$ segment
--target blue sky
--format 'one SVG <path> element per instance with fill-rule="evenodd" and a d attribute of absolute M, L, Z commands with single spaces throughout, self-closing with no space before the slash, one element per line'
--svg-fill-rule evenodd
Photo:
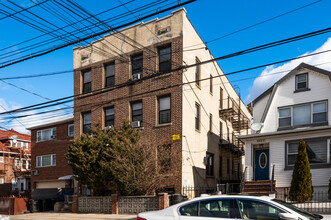
<path fill-rule="evenodd" d="M 330 27 L 329 11 L 331 7 L 331 1 L 304 1 L 290 0 L 264 1 L 260 0 L 250 1 L 241 0 L 233 1 L 200 0 L 185 6 L 189 18 L 204 41 L 209 41 L 219 37 L 314 2 L 317 2 L 310 6 L 246 30 L 207 44 L 213 55 L 217 57 L 267 43 L 322 29 Z M 327 41 L 331 34 L 325 34 L 308 39 L 221 61 L 219 63 L 225 73 L 299 56 L 319 50 L 331 49 L 331 43 Z M 72 46 L 46 55 L 4 68 L 0 68 L 0 79 L 4 77 L 27 75 L 54 72 L 72 69 Z M 303 60 L 288 63 L 229 76 L 229 80 L 239 88 L 242 99 L 247 103 L 254 98 L 284 74 L 276 74 L 280 71 L 290 70 Z M 73 73 L 67 73 L 59 75 L 29 79 L 7 80 L 11 83 L 30 91 L 51 99 L 55 99 L 67 96 L 73 95 Z M 0 40 L 0 58 L 5 53 L 18 49 L 22 51 L 23 44 L 6 50 L 1 49 L 42 34 L 43 33 L 10 18 L 1 19 L 4 15 L 0 14 L 1 35 Z M 3 107 L 8 110 L 39 103 L 46 100 L 4 83 L 0 81 L 0 112 L 4 111 Z M 91 13 L 95 14 L 112 7 L 119 5 L 119 1 L 95 0 L 91 1 L 85 0 L 76 1 Z M 56 19 L 36 5 L 31 11 L 61 28 L 65 23 Z M 330 52 L 313 58 L 309 58 L 304 61 L 314 65 L 327 62 L 331 59 Z M 8 121 L 0 118 L 0 126 L 24 131 L 20 123 L 14 120 Z M 125 6 L 131 10 L 154 1 L 148 0 L 135 0 Z M 20 119 L 21 123 L 28 127 L 43 120 L 42 116 L 38 117 Z M 121 7 L 98 17 L 103 20 L 118 14 L 127 12 L 125 8 Z M 23 8 L 33 6 L 32 1 L 24 0 L 13 0 Z M 331 64 L 325 64 L 318 67 L 331 70 Z M 4 1 L 0 2 L 17 10 L 18 8 Z M 14 12 L 0 4 L 1 9 L 11 13 Z M 156 17 L 162 17 L 167 15 L 171 12 L 167 12 Z M 27 53 L 19 53 L 15 58 L 25 55 Z M 271 76 L 255 78 L 262 74 Z M 52 7 L 51 3 L 47 1 L 46 6 Z M 0 63 L 5 62 L 7 58 L 0 60 Z M 121 0 L 123 4 L 130 0 Z M 23 13 L 27 16 L 34 17 L 30 14 Z M 248 80 L 241 80 L 244 78 L 251 78 Z M 172 2 L 168 1 L 163 4 Z"/>

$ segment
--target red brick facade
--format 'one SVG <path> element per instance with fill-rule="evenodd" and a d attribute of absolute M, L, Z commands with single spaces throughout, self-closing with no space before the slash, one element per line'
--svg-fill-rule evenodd
<path fill-rule="evenodd" d="M 26 160 L 28 164 L 30 164 L 31 142 L 31 136 L 26 134 L 22 134 L 12 129 L 7 131 L 5 130 L 0 130 L 0 155 L 1 159 L 0 166 L 0 179 L 5 184 L 0 184 L 0 196 L 5 196 L 13 193 L 16 188 L 21 191 L 29 189 L 30 179 L 30 172 L 29 165 L 24 164 L 22 167 L 23 162 L 21 161 Z M 18 179 L 19 177 L 21 181 L 16 186 L 12 184 L 13 179 Z M 20 161 L 20 164 L 15 164 L 15 159 Z M 15 138 L 16 142 L 15 147 L 12 142 Z M 23 149 L 23 141 L 27 145 Z"/>
<path fill-rule="evenodd" d="M 90 111 L 92 120 L 92 126 L 99 122 L 104 127 L 104 108 L 114 106 L 115 116 L 115 126 L 120 126 L 123 120 L 131 118 L 130 107 L 130 103 L 134 101 L 142 100 L 143 125 L 140 129 L 143 143 L 155 147 L 155 153 L 158 145 L 171 144 L 172 149 L 171 151 L 173 158 L 171 167 L 172 173 L 162 187 L 170 188 L 174 188 L 177 193 L 181 193 L 181 175 L 182 163 L 181 154 L 182 150 L 181 141 L 172 141 L 172 135 L 182 133 L 182 91 L 181 87 L 177 87 L 166 89 L 163 88 L 173 85 L 182 83 L 182 71 L 177 71 L 167 74 L 136 82 L 133 82 L 129 85 L 99 94 L 75 99 L 74 110 L 75 137 L 79 137 L 82 132 L 82 113 Z M 120 57 L 113 57 L 104 61 L 91 64 L 83 68 L 77 68 L 74 72 L 74 95 L 81 94 L 82 88 L 82 72 L 86 70 L 91 70 L 92 86 L 92 91 L 104 89 L 104 80 L 105 64 L 115 61 L 115 86 L 121 84 L 127 83 L 131 81 L 130 63 L 126 60 Z M 159 46 L 171 45 L 172 56 L 171 57 L 173 70 L 183 63 L 182 52 L 179 53 L 175 51 L 182 51 L 183 46 L 182 37 L 179 37 L 149 46 L 147 49 L 131 51 L 128 55 L 143 53 L 143 77 L 158 72 L 158 57 L 156 56 Z M 171 123 L 163 125 L 158 125 L 158 96 L 171 95 Z M 164 89 L 159 91 L 153 90 Z"/>
<path fill-rule="evenodd" d="M 48 125 L 44 127 L 40 126 L 31 129 L 31 137 L 32 141 L 31 154 L 32 159 L 31 170 L 38 170 L 39 174 L 35 175 L 34 172 L 31 176 L 31 188 L 34 189 L 36 188 L 36 182 L 49 181 L 57 181 L 59 177 L 67 176 L 68 175 L 72 175 L 72 170 L 67 161 L 65 157 L 70 141 L 73 137 L 68 137 L 68 125 L 73 124 L 73 119 L 65 122 L 59 122 L 58 124 Z M 48 155 L 52 154 L 56 154 L 56 166 L 42 167 L 36 167 L 36 160 L 37 156 Z M 47 141 L 43 141 L 37 142 L 37 131 L 46 129 L 55 128 L 56 126 L 56 138 Z"/>

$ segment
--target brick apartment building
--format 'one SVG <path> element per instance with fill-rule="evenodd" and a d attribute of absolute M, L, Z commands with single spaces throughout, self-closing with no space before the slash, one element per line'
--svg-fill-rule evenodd
<path fill-rule="evenodd" d="M 177 193 L 181 193 L 184 186 L 214 186 L 219 183 L 239 181 L 241 177 L 244 148 L 236 137 L 240 134 L 248 134 L 250 114 L 216 62 L 181 70 L 171 71 L 186 64 L 196 64 L 213 58 L 187 17 L 185 9 L 180 9 L 173 12 L 169 16 L 132 26 L 113 34 L 109 34 L 87 46 L 74 48 L 74 96 L 82 94 L 79 98 L 75 98 L 74 107 L 74 115 L 75 137 L 79 137 L 83 133 L 88 132 L 88 128 L 98 123 L 104 127 L 111 126 L 120 126 L 124 119 L 132 120 L 132 126 L 140 130 L 142 135 L 142 142 L 151 146 L 155 146 L 155 158 L 161 152 L 168 152 L 171 163 L 171 168 L 161 175 L 168 175 L 167 179 L 160 188 Z M 181 85 L 187 82 L 193 83 Z"/>
<path fill-rule="evenodd" d="M 73 121 L 73 117 L 62 118 L 62 119 L 28 128 L 31 132 L 31 153 L 32 161 L 31 165 L 32 169 L 31 182 L 31 187 L 34 192 L 37 189 L 44 189 L 73 188 L 72 172 L 71 168 L 68 164 L 68 162 L 65 158 L 70 141 L 74 137 Z"/>
<path fill-rule="evenodd" d="M 30 146 L 31 139 L 30 135 L 20 133 L 12 129 L 10 130 L 0 130 L 0 196 L 6 196 L 12 194 L 16 195 L 23 194 L 30 189 L 30 166 L 31 144 Z"/>

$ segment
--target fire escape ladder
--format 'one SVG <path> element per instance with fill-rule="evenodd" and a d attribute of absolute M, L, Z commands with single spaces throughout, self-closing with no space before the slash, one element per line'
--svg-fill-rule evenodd
<path fill-rule="evenodd" d="M 238 138 L 243 130 L 246 130 L 250 128 L 250 122 L 249 120 L 241 108 L 241 102 L 237 103 L 233 98 L 229 97 L 227 99 L 227 106 L 221 105 L 225 107 L 219 109 L 219 114 L 221 118 L 225 121 L 229 121 L 231 123 L 233 131 L 232 132 L 232 138 L 229 140 L 221 140 L 220 146 L 228 147 L 229 149 L 242 155 L 244 154 L 244 143 L 240 140 Z"/>

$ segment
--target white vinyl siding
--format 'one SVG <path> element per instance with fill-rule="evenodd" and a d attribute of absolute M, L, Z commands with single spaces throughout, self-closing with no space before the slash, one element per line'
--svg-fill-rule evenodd
<path fill-rule="evenodd" d="M 49 129 L 41 130 L 37 131 L 37 142 L 45 141 L 50 140 L 56 138 L 56 128 L 53 128 Z"/>

